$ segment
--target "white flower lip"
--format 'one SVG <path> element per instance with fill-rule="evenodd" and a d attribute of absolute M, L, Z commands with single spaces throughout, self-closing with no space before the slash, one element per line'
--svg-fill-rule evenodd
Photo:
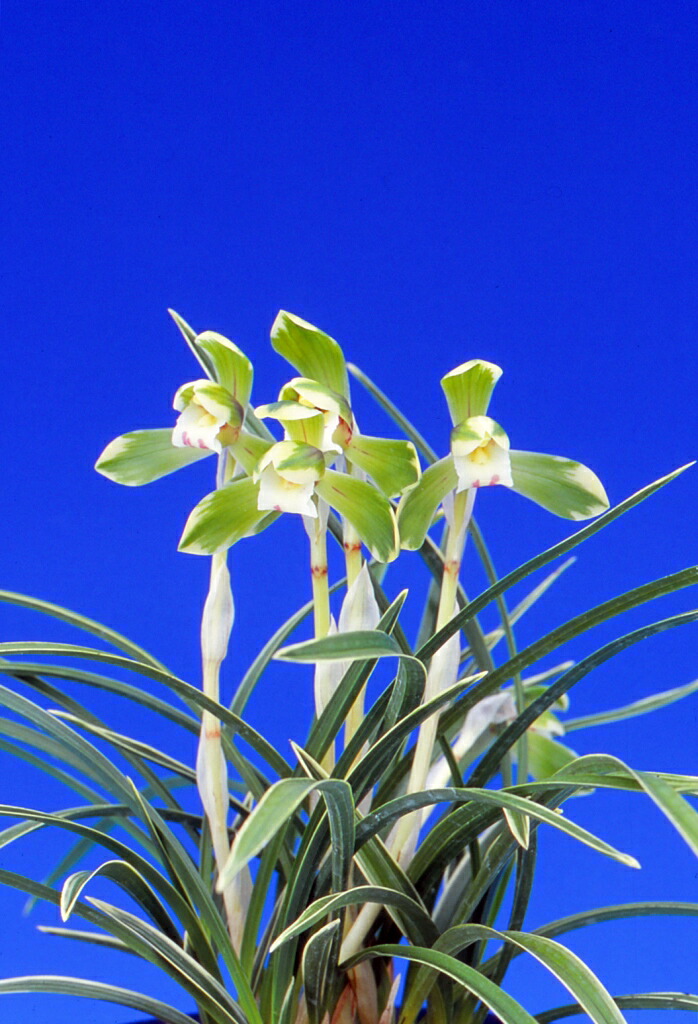
<path fill-rule="evenodd" d="M 221 429 L 225 424 L 225 419 L 221 420 L 212 415 L 202 406 L 193 400 L 181 413 L 173 429 L 172 444 L 176 447 L 194 447 L 211 450 L 218 453 L 222 453 L 222 446 L 217 436 Z"/>
<path fill-rule="evenodd" d="M 317 507 L 313 497 L 316 484 L 324 472 L 324 460 L 321 452 L 311 446 L 291 441 L 282 441 L 273 445 L 260 460 L 255 476 L 259 482 L 258 507 L 260 511 L 272 511 L 291 512 L 317 518 Z"/>
<path fill-rule="evenodd" d="M 259 479 L 258 507 L 260 511 L 271 511 L 290 512 L 317 518 L 317 510 L 313 497 L 315 480 L 304 483 L 294 482 L 283 477 L 271 463 L 262 472 Z"/>
<path fill-rule="evenodd" d="M 451 450 L 458 480 L 457 492 L 469 489 L 500 484 L 509 487 L 513 487 L 508 437 L 495 421 L 485 416 L 475 416 L 464 421 L 453 430 L 451 438 Z"/>

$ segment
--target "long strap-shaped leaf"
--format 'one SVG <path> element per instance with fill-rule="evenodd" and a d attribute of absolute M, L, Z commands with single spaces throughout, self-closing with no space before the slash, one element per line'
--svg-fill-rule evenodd
<path fill-rule="evenodd" d="M 36 975 L 32 976 L 8 978 L 0 980 L 0 994 L 20 993 L 59 994 L 115 1003 L 149 1014 L 166 1024 L 194 1024 L 194 1018 L 181 1012 L 162 1001 L 128 989 L 108 984 L 71 977 L 55 975 Z"/>
<path fill-rule="evenodd" d="M 628 648 L 650 637 L 680 626 L 698 621 L 698 609 L 663 619 L 633 631 L 603 646 L 579 662 L 548 687 L 544 693 L 530 704 L 504 731 L 492 745 L 471 776 L 470 784 L 483 785 L 496 771 L 503 756 L 536 719 L 564 694 L 597 667 Z M 482 696 L 489 695 L 491 676 L 484 681 L 487 691 Z"/>
<path fill-rule="evenodd" d="M 480 924 L 468 924 L 450 929 L 439 938 L 435 946 L 440 951 L 455 957 L 464 947 L 482 939 L 490 939 L 502 941 L 530 954 L 548 969 L 570 992 L 595 1024 L 623 1024 L 624 1019 L 607 990 L 583 961 L 565 947 L 549 938 L 519 931 L 500 931 Z M 403 1020 L 414 1019 L 434 980 L 425 972 L 420 972 L 410 991 L 403 1013 Z"/>
<path fill-rule="evenodd" d="M 632 495 L 622 503 L 605 513 L 573 535 L 530 560 L 503 577 L 495 584 L 475 598 L 418 652 L 418 656 L 428 658 L 455 632 L 468 620 L 479 613 L 498 596 L 539 568 L 566 553 L 674 479 L 694 463 L 690 463 L 663 477 Z"/>
<path fill-rule="evenodd" d="M 87 659 L 132 671 L 158 682 L 173 690 L 190 705 L 200 710 L 209 710 L 217 717 L 234 733 L 238 735 L 262 756 L 275 772 L 283 776 L 291 774 L 287 763 L 268 741 L 238 716 L 233 714 L 226 708 L 204 695 L 200 690 L 171 674 L 151 667 L 143 663 L 95 649 L 66 644 L 48 644 L 41 642 L 20 642 L 0 645 L 0 653 L 31 653 L 37 656 L 59 655 Z M 14 662 L 12 674 L 21 673 L 24 666 L 19 662 Z M 7 665 L 0 662 L 0 671 L 7 671 Z"/>
<path fill-rule="evenodd" d="M 473 993 L 494 1012 L 503 1024 L 532 1024 L 535 1020 L 524 1008 L 509 995 L 476 970 L 462 963 L 453 957 L 434 949 L 405 945 L 384 944 L 372 947 L 359 953 L 344 963 L 343 967 L 348 968 L 365 959 L 384 956 L 401 958 L 430 967 L 459 983 L 467 990 Z"/>
<path fill-rule="evenodd" d="M 0 601 L 42 613 L 65 622 L 101 639 L 134 658 L 166 672 L 166 667 L 148 652 L 122 635 L 101 623 L 58 605 L 29 596 L 13 592 L 0 590 Z"/>
<path fill-rule="evenodd" d="M 644 1009 L 657 1010 L 683 1010 L 695 1013 L 698 1012 L 698 995 L 694 994 L 678 992 L 651 992 L 612 997 L 619 1009 L 638 1010 Z M 553 1021 L 578 1014 L 585 1011 L 577 1004 L 568 1004 L 536 1015 L 537 1024 L 549 1024 Z"/>

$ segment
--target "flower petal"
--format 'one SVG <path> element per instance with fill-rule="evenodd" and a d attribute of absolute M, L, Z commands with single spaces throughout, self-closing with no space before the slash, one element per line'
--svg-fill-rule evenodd
<path fill-rule="evenodd" d="M 367 474 L 387 497 L 395 496 L 414 486 L 420 478 L 420 467 L 416 450 L 411 442 L 371 437 L 354 433 L 346 449 L 347 458 Z"/>
<path fill-rule="evenodd" d="M 344 395 L 320 382 L 306 377 L 295 377 L 282 388 L 279 398 L 291 398 L 323 411 L 333 413 L 350 424 L 353 418 L 351 408 Z"/>
<path fill-rule="evenodd" d="M 212 451 L 195 448 L 177 448 L 172 445 L 172 428 L 132 431 L 115 439 L 104 449 L 95 466 L 98 472 L 109 479 L 127 486 L 139 486 L 151 482 L 210 455 Z"/>
<path fill-rule="evenodd" d="M 230 547 L 243 537 L 255 532 L 265 514 L 257 507 L 258 486 L 249 476 L 236 479 L 205 496 L 192 511 L 185 525 L 179 547 L 180 551 L 195 554 L 210 555 Z"/>
<path fill-rule="evenodd" d="M 261 418 L 275 418 L 282 424 L 287 439 L 308 444 L 323 451 L 327 450 L 325 445 L 326 435 L 326 428 L 325 415 L 320 410 L 303 405 L 296 401 L 283 399 L 276 402 L 260 406 L 255 409 L 255 414 Z M 340 454 L 341 449 L 337 446 L 332 446 L 333 450 Z"/>
<path fill-rule="evenodd" d="M 271 329 L 271 346 L 303 376 L 318 381 L 344 396 L 348 396 L 348 379 L 344 356 L 338 343 L 329 336 L 301 318 L 285 311 L 280 311 L 277 316 Z"/>
<path fill-rule="evenodd" d="M 451 371 L 442 378 L 441 385 L 444 391 L 454 425 L 470 417 L 486 414 L 493 389 L 503 372 L 498 365 L 482 360 L 476 359 L 462 364 Z"/>
<path fill-rule="evenodd" d="M 213 368 L 215 379 L 245 409 L 249 402 L 253 380 L 253 366 L 245 354 L 231 341 L 214 331 L 205 331 L 195 337 L 194 344 L 199 350 L 205 353 Z"/>
<path fill-rule="evenodd" d="M 458 480 L 452 455 L 448 455 L 425 470 L 416 486 L 403 497 L 398 508 L 398 522 L 401 546 L 409 551 L 420 548 L 433 521 L 437 508 L 448 493 L 456 488 Z"/>
<path fill-rule="evenodd" d="M 558 456 L 512 450 L 510 454 L 513 489 L 558 516 L 577 521 L 594 517 L 604 512 L 609 506 L 607 495 L 598 477 L 584 465 Z"/>
<path fill-rule="evenodd" d="M 382 562 L 389 562 L 395 559 L 399 551 L 399 541 L 395 516 L 389 501 L 374 487 L 366 481 L 327 469 L 324 476 L 316 485 L 316 493 L 351 523 L 362 541 L 376 559 Z"/>

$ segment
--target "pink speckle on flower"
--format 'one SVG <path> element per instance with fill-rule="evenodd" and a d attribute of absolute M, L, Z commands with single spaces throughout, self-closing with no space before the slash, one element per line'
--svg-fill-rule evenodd
<path fill-rule="evenodd" d="M 199 438 L 198 443 L 198 447 L 201 449 L 206 449 L 207 447 L 203 440 Z"/>
<path fill-rule="evenodd" d="M 186 431 L 183 431 L 181 437 L 182 435 L 182 440 L 183 444 L 188 446 L 192 446 L 192 444 L 188 434 Z"/>
<path fill-rule="evenodd" d="M 498 475 L 494 475 L 491 480 L 491 484 L 494 485 L 498 484 L 500 481 L 500 476 Z"/>

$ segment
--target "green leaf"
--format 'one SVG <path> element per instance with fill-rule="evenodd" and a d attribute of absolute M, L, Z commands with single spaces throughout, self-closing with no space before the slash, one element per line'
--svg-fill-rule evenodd
<path fill-rule="evenodd" d="M 159 900 L 140 872 L 126 862 L 118 860 L 112 860 L 104 863 L 94 870 L 84 870 L 73 873 L 64 882 L 61 893 L 60 911 L 62 920 L 67 921 L 74 909 L 77 902 L 86 886 L 96 877 L 106 877 L 115 882 L 135 899 L 158 928 L 173 941 L 180 942 L 180 936 L 172 920 Z"/>
<path fill-rule="evenodd" d="M 276 938 L 270 948 L 270 953 L 290 939 L 310 928 L 329 914 L 348 906 L 371 904 L 398 908 L 407 918 L 412 918 L 426 935 L 434 931 L 434 924 L 422 905 L 403 893 L 387 887 L 375 885 L 361 885 L 345 892 L 329 894 L 316 900 L 307 907 L 299 917 Z"/>
<path fill-rule="evenodd" d="M 322 794 L 329 806 L 331 801 L 346 801 L 347 793 L 351 799 L 351 789 L 345 781 L 333 779 L 323 780 L 288 778 L 279 781 L 271 786 L 237 832 L 229 858 L 221 869 L 218 885 L 219 892 L 257 855 L 295 813 L 309 794 L 316 790 Z M 341 812 L 334 817 L 334 822 L 339 823 Z M 330 813 L 330 824 L 332 828 L 333 817 Z M 341 837 L 333 836 L 333 842 Z"/>
<path fill-rule="evenodd" d="M 316 485 L 316 492 L 342 516 L 349 521 L 374 558 L 381 562 L 392 562 L 399 554 L 399 540 L 395 515 L 389 502 L 375 487 L 363 480 L 327 469 L 323 477 Z"/>
<path fill-rule="evenodd" d="M 408 550 L 415 550 L 421 547 L 434 518 L 435 512 L 445 496 L 457 486 L 458 481 L 452 456 L 448 455 L 425 470 L 416 486 L 403 497 L 398 508 L 398 524 L 401 546 Z"/>
<path fill-rule="evenodd" d="M 510 454 L 513 489 L 558 516 L 577 521 L 598 516 L 609 508 L 608 498 L 601 482 L 593 472 L 582 464 L 557 456 L 511 450 Z"/>
<path fill-rule="evenodd" d="M 125 988 L 99 982 L 57 975 L 35 975 L 27 977 L 14 977 L 0 980 L 0 995 L 12 993 L 35 993 L 58 994 L 83 997 L 92 1000 L 101 1000 L 125 1006 L 150 1015 L 167 1024 L 193 1024 L 193 1019 L 162 1001 Z"/>
<path fill-rule="evenodd" d="M 657 805 L 682 836 L 696 855 L 698 855 L 698 814 L 685 798 L 675 791 L 673 787 L 656 774 L 644 771 L 632 770 L 633 774 L 648 795 Z"/>
<path fill-rule="evenodd" d="M 172 443 L 172 428 L 133 431 L 122 435 L 108 444 L 95 464 L 95 469 L 106 478 L 127 486 L 138 486 L 149 483 L 211 455 L 213 451 L 190 447 L 175 447 Z"/>
<path fill-rule="evenodd" d="M 501 931 L 481 925 L 467 925 L 454 927 L 442 935 L 437 944 L 439 948 L 450 954 L 456 954 L 477 936 L 486 939 L 502 940 L 530 954 L 552 973 L 578 1001 L 595 1024 L 625 1024 L 624 1019 L 618 1010 L 611 996 L 586 964 L 564 946 L 540 935 L 516 931 Z"/>
<path fill-rule="evenodd" d="M 592 726 L 603 725 L 625 720 L 648 713 L 661 708 L 692 694 L 698 690 L 698 679 L 686 685 L 663 691 L 616 709 L 571 719 L 566 719 L 564 723 L 566 733 Z"/>
<path fill-rule="evenodd" d="M 406 945 L 385 944 L 372 947 L 349 959 L 343 966 L 345 970 L 364 959 L 379 956 L 398 957 L 433 968 L 442 974 L 453 979 L 478 997 L 500 1020 L 504 1024 L 537 1024 L 534 1018 L 518 1003 L 509 995 L 475 969 L 438 950 Z"/>
<path fill-rule="evenodd" d="M 467 418 L 486 414 L 494 387 L 502 374 L 502 369 L 497 365 L 483 360 L 475 359 L 462 364 L 444 376 L 440 382 L 446 397 L 453 424 L 457 425 Z"/>
<path fill-rule="evenodd" d="M 339 920 L 334 920 L 322 928 L 309 939 L 304 948 L 302 967 L 304 992 L 309 1024 L 320 1024 L 325 1012 L 325 1004 L 327 991 L 331 984 L 336 966 L 336 955 L 338 935 L 341 926 Z"/>
<path fill-rule="evenodd" d="M 253 369 L 252 364 L 245 354 L 233 342 L 216 332 L 206 331 L 196 336 L 194 343 L 200 351 L 205 352 L 211 363 L 216 381 L 230 393 L 245 410 L 249 402 L 253 379 Z"/>
<path fill-rule="evenodd" d="M 247 1024 L 246 1016 L 221 983 L 196 961 L 193 956 L 158 930 L 134 915 L 104 901 L 90 898 L 89 902 L 104 914 L 107 919 L 103 926 L 125 942 L 145 959 L 159 967 L 175 979 L 218 1024 L 227 1024 L 231 1019 L 239 1024 Z M 249 1024 L 262 1024 L 259 1014 L 255 1012 Z M 256 1005 L 251 1002 L 251 1007 L 256 1011 Z"/>
<path fill-rule="evenodd" d="M 178 314 L 173 309 L 168 309 L 168 312 L 179 329 L 183 337 L 195 358 L 202 367 L 209 378 L 215 379 L 215 374 L 213 366 L 210 359 L 205 351 L 199 349 L 195 343 L 196 333 L 192 327 Z"/>
<path fill-rule="evenodd" d="M 353 632 L 332 634 L 323 638 L 289 645 L 277 651 L 273 656 L 277 660 L 300 662 L 339 661 L 353 661 L 385 657 L 404 657 L 405 655 L 395 638 L 380 630 L 358 630 Z"/>
<path fill-rule="evenodd" d="M 306 321 L 295 315 L 282 310 L 278 313 L 271 330 L 271 346 L 296 369 L 301 376 L 316 380 L 348 398 L 348 380 L 345 361 L 341 348 L 335 340 Z"/>
<path fill-rule="evenodd" d="M 420 466 L 416 451 L 411 442 L 373 437 L 354 433 L 346 450 L 348 460 L 366 473 L 387 497 L 397 496 L 414 486 L 420 478 Z"/>
<path fill-rule="evenodd" d="M 11 604 L 50 616 L 96 636 L 140 661 L 145 662 L 165 672 L 164 666 L 148 652 L 122 635 L 103 624 L 64 607 L 36 598 L 14 592 L 0 590 L 0 602 Z"/>
<path fill-rule="evenodd" d="M 654 992 L 652 993 L 639 993 L 614 997 L 614 1002 L 619 1009 L 638 1010 L 642 1009 L 659 1010 L 683 1010 L 696 1013 L 698 1009 L 698 995 L 679 992 Z M 582 1008 L 576 1003 L 563 1006 L 537 1014 L 536 1019 L 539 1024 L 548 1024 L 553 1021 L 584 1012 Z"/>
<path fill-rule="evenodd" d="M 252 532 L 264 515 L 257 507 L 259 485 L 248 477 L 236 479 L 205 496 L 194 508 L 187 519 L 179 546 L 180 551 L 193 554 L 210 555 L 228 548 Z"/>

